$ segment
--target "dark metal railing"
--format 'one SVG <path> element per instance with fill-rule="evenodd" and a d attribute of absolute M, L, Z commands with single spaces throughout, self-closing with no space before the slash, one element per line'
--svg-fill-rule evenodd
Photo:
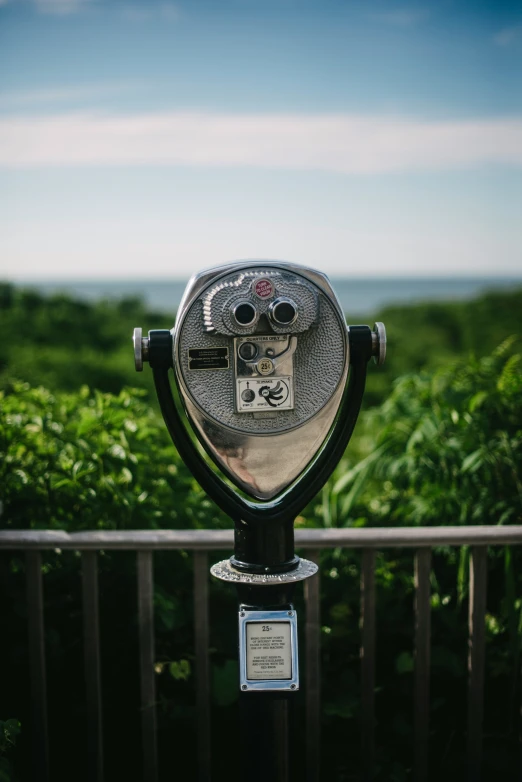
<path fill-rule="evenodd" d="M 153 550 L 177 549 L 192 550 L 194 557 L 195 652 L 199 780 L 211 780 L 209 674 L 208 551 L 233 549 L 233 530 L 185 530 L 68 532 L 27 530 L 23 531 L 0 531 L 0 549 L 26 550 L 29 649 L 33 712 L 33 754 L 36 781 L 49 782 L 49 763 L 42 568 L 41 550 L 60 548 L 82 552 L 85 672 L 88 726 L 88 777 L 91 782 L 103 782 L 102 702 L 100 662 L 97 550 L 136 550 L 137 564 L 141 703 L 144 782 L 158 782 L 155 705 L 153 591 Z M 430 587 L 431 549 L 436 546 L 470 546 L 468 648 L 468 720 L 467 725 L 468 781 L 479 782 L 481 774 L 485 647 L 485 622 L 487 583 L 487 546 L 521 545 L 522 526 L 477 526 L 465 527 L 352 529 L 296 529 L 296 547 L 310 550 L 308 556 L 318 562 L 320 549 L 339 547 L 362 549 L 361 582 L 361 645 L 362 751 L 363 779 L 373 778 L 375 759 L 375 655 L 376 629 L 375 550 L 397 547 L 414 548 L 415 620 L 415 692 L 414 696 L 415 730 L 414 778 L 419 782 L 428 778 L 428 762 L 431 627 L 430 620 Z M 318 576 L 305 582 L 306 625 L 305 630 L 306 689 L 306 766 L 308 782 L 320 780 L 320 584 Z"/>

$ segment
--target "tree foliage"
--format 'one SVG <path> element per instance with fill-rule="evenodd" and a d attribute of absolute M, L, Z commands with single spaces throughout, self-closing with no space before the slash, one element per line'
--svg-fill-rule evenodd
<path fill-rule="evenodd" d="M 8 754 L 15 746 L 21 730 L 21 723 L 16 719 L 8 719 L 4 721 L 0 721 L 0 782 L 13 782 L 14 778 L 14 773 L 12 765 L 9 759 Z"/>
<path fill-rule="evenodd" d="M 224 519 L 206 497 L 176 453 L 160 417 L 143 401 L 143 391 L 123 390 L 117 396 L 82 387 L 78 393 L 51 392 L 41 387 L 35 388 L 15 380 L 0 396 L 0 475 L 5 525 L 18 528 L 101 529 L 183 528 L 219 526 Z"/>
<path fill-rule="evenodd" d="M 0 388 L 14 378 L 55 390 L 77 390 L 82 385 L 118 394 L 126 385 L 147 389 L 149 401 L 155 405 L 151 372 L 135 373 L 130 340 L 134 326 L 142 326 L 145 334 L 149 328 L 172 328 L 175 314 L 175 302 L 170 313 L 149 312 L 140 299 L 103 300 L 92 303 L 64 294 L 44 295 L 36 291 L 0 282 L 0 328 L 3 338 L 0 344 Z M 478 356 L 487 355 L 506 338 L 522 331 L 522 289 L 486 293 L 476 299 L 462 302 L 426 302 L 405 306 L 389 306 L 376 313 L 347 314 L 348 322 L 372 322 L 377 319 L 385 322 L 388 335 L 389 349 L 385 365 L 377 371 L 369 373 L 364 405 L 381 403 L 388 395 L 393 380 L 409 372 L 435 368 L 471 351 Z"/>
<path fill-rule="evenodd" d="M 3 528 L 114 529 L 223 527 L 231 524 L 200 489 L 179 458 L 146 391 L 125 388 L 140 377 L 133 370 L 129 335 L 134 324 L 169 325 L 164 318 L 145 313 L 138 301 L 83 305 L 63 297 L 45 298 L 8 287 L 0 288 L 4 306 L 0 318 L 6 336 L 0 349 L 3 393 L 0 397 L 0 479 Z M 522 523 L 522 358 L 519 339 L 507 335 L 520 333 L 521 294 L 487 295 L 477 302 L 392 309 L 382 315 L 391 335 L 390 364 L 385 373 L 370 373 L 370 401 L 357 426 L 356 435 L 330 482 L 295 522 L 302 526 L 375 526 Z M 356 552 L 338 549 L 321 553 L 324 773 L 334 781 L 355 780 L 359 773 L 359 610 L 360 555 Z M 413 553 L 390 550 L 376 555 L 378 652 L 376 697 L 378 780 L 393 782 L 410 779 L 413 735 Z M 468 550 L 443 547 L 432 552 L 432 647 L 431 760 L 433 779 L 461 780 L 465 778 Z M 70 779 L 72 763 L 77 782 L 84 780 L 85 768 L 76 761 L 85 751 L 85 700 L 82 675 L 81 557 L 74 552 L 47 551 L 43 556 L 46 632 L 51 734 L 55 747 L 53 779 Z M 103 691 L 107 736 L 107 778 L 138 779 L 139 770 L 127 747 L 139 744 L 139 711 L 135 557 L 131 552 L 101 552 L 99 558 Z M 195 751 L 192 556 L 186 552 L 159 552 L 154 555 L 156 663 L 160 749 L 177 741 L 176 771 L 190 779 Z M 487 605 L 485 778 L 509 779 L 515 766 L 522 599 L 522 563 L 519 551 L 490 549 Z M 213 582 L 210 593 L 214 749 L 217 765 L 234 751 L 237 660 L 234 594 L 228 586 Z M 29 724 L 24 560 L 16 554 L 0 560 L 10 644 L 0 644 L 3 708 Z M 11 754 L 24 773 L 24 732 Z"/>
<path fill-rule="evenodd" d="M 520 523 L 522 519 L 522 358 L 519 339 L 511 336 L 489 355 L 481 358 L 471 357 L 460 359 L 432 373 L 409 374 L 398 379 L 388 400 L 366 414 L 355 463 L 349 451 L 326 490 L 325 523 L 343 526 L 354 522 L 381 526 Z"/>

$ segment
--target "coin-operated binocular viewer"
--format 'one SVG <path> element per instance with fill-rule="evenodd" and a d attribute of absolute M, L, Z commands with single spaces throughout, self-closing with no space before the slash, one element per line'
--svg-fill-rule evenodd
<path fill-rule="evenodd" d="M 384 363 L 386 342 L 384 324 L 349 326 L 327 277 L 317 271 L 287 263 L 246 262 L 229 264 L 200 273 L 191 279 L 182 299 L 173 330 L 152 330 L 144 339 L 140 328 L 134 331 L 134 352 L 137 371 L 150 362 L 164 420 L 180 455 L 204 490 L 235 523 L 235 552 L 231 558 L 213 565 L 211 572 L 216 578 L 236 584 L 239 603 L 239 654 L 244 734 L 241 744 L 252 762 L 248 763 L 248 779 L 287 780 L 288 701 L 299 687 L 296 613 L 291 600 L 295 583 L 314 575 L 318 566 L 295 555 L 293 521 L 327 481 L 347 446 L 360 409 L 369 359 Z M 171 368 L 184 411 L 181 415 L 174 402 L 169 376 Z M 219 471 L 213 469 L 192 440 L 187 423 Z"/>

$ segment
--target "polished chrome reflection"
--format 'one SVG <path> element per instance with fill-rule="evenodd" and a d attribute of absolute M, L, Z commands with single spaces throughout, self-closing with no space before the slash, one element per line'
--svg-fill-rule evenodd
<path fill-rule="evenodd" d="M 348 334 L 343 313 L 327 278 L 318 272 L 292 264 L 249 262 L 228 265 L 196 275 L 190 282 L 180 305 L 173 334 L 175 376 L 189 420 L 215 462 L 234 483 L 257 499 L 268 500 L 280 493 L 303 472 L 320 450 L 335 419 L 346 383 L 349 359 Z"/>

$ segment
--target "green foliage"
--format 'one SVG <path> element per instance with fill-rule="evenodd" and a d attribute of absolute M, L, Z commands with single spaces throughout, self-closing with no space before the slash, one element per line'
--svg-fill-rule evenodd
<path fill-rule="evenodd" d="M 221 706 L 228 706 L 238 700 L 238 693 L 239 668 L 237 659 L 228 659 L 221 665 L 216 664 L 212 666 L 212 694 L 216 703 Z"/>
<path fill-rule="evenodd" d="M 522 289 L 487 292 L 478 298 L 466 301 L 444 302 L 424 302 L 412 306 L 396 305 L 385 308 L 376 315 L 386 326 L 389 348 L 385 364 L 376 372 L 369 372 L 365 401 L 365 405 L 379 403 L 388 397 L 390 388 L 395 379 L 409 373 L 441 368 L 460 356 L 466 358 L 470 354 L 480 357 L 488 355 L 501 343 L 513 334 L 522 334 Z M 370 316 L 362 322 L 372 322 Z"/>
<path fill-rule="evenodd" d="M 0 478 L 6 525 L 13 528 L 106 529 L 129 528 L 192 528 L 223 525 L 224 520 L 196 483 L 173 448 L 163 423 L 143 400 L 143 391 L 123 390 L 116 396 L 82 387 L 78 393 L 51 392 L 15 381 L 0 396 Z M 173 502 L 173 497 L 183 497 L 183 502 Z"/>
<path fill-rule="evenodd" d="M 138 300 L 88 305 L 63 297 L 45 297 L 0 285 L 0 319 L 4 338 L 0 351 L 0 484 L 4 527 L 68 529 L 216 528 L 230 525 L 200 489 L 179 458 L 145 390 L 128 390 L 128 384 L 150 383 L 150 372 L 134 373 L 129 337 L 134 325 L 170 326 L 161 316 L 146 312 Z M 506 337 L 521 332 L 522 292 L 490 294 L 472 302 L 392 308 L 378 314 L 388 327 L 390 353 L 383 371 L 369 373 L 369 390 L 354 439 L 330 482 L 296 521 L 297 526 L 376 526 L 521 523 L 522 515 L 522 358 L 518 339 Z M 356 778 L 360 709 L 359 607 L 360 558 L 357 552 L 339 549 L 321 552 L 324 772 L 332 781 Z M 414 728 L 412 719 L 413 553 L 393 550 L 376 554 L 378 651 L 376 680 L 378 780 L 409 779 Z M 457 780 L 465 778 L 465 707 L 469 550 L 444 547 L 432 552 L 432 773 Z M 160 737 L 176 735 L 177 771 L 190 779 L 195 742 L 194 717 L 192 558 L 189 553 L 167 551 L 154 554 L 155 663 Z M 522 617 L 522 562 L 517 549 L 490 550 L 486 626 L 486 734 L 496 737 L 484 746 L 486 769 L 507 780 L 514 765 Z M 84 751 L 82 657 L 81 559 L 72 551 L 43 554 L 47 658 L 52 725 L 59 725 L 61 745 L 53 760 L 55 779 L 70 779 L 70 761 Z M 119 747 L 114 736 L 106 743 L 109 766 L 113 752 L 119 776 L 132 780 L 138 773 L 126 747 L 139 741 L 139 722 L 135 555 L 100 552 L 99 565 L 104 708 L 108 725 L 117 723 L 127 743 Z M 234 593 L 216 582 L 211 587 L 211 672 L 216 763 L 222 753 L 224 763 L 236 729 L 234 719 L 238 675 Z M 28 703 L 24 563 L 16 554 L 9 558 L 4 593 L 11 642 L 0 646 L 0 669 L 11 672 L 3 692 L 7 709 L 27 720 L 18 703 Z M 10 778 L 0 763 L 0 780 Z"/>
<path fill-rule="evenodd" d="M 413 672 L 414 666 L 414 661 L 413 657 L 411 653 L 406 651 L 402 651 L 397 657 L 395 661 L 395 667 L 398 674 L 409 673 Z"/>
<path fill-rule="evenodd" d="M 172 677 L 176 680 L 186 680 L 190 677 L 191 673 L 190 661 L 183 659 L 178 661 L 174 661 L 169 664 L 169 672 Z"/>
<path fill-rule="evenodd" d="M 0 753 L 4 753 L 16 745 L 17 738 L 19 737 L 21 730 L 21 723 L 16 719 L 10 719 L 3 721 L 0 720 Z"/>
<path fill-rule="evenodd" d="M 466 356 L 434 371 L 409 374 L 397 380 L 390 396 L 380 407 L 368 410 L 359 423 L 359 434 L 326 487 L 299 523 L 313 525 L 320 519 L 325 526 L 387 526 L 522 523 L 522 353 L 519 339 L 513 336 L 484 358 Z M 449 780 L 465 777 L 465 701 L 469 550 L 444 547 L 432 552 L 432 711 L 431 716 L 432 746 L 445 746 L 441 759 L 431 755 L 434 778 L 442 772 Z M 412 697 L 413 559 L 407 551 L 376 555 L 378 649 L 385 650 L 377 659 L 377 710 L 378 718 L 377 741 L 380 770 L 377 778 L 387 780 L 406 771 L 415 729 L 407 705 Z M 488 599 L 486 619 L 486 730 L 496 737 L 486 747 L 484 767 L 507 779 L 515 767 L 517 705 L 520 695 L 519 666 L 521 653 L 522 589 L 521 552 L 514 548 L 490 550 L 488 562 Z M 352 617 L 358 617 L 357 591 L 361 568 L 358 555 L 342 549 L 322 553 L 322 580 L 323 604 L 328 607 L 322 639 L 323 657 L 329 665 L 325 683 L 325 714 L 333 747 L 346 736 L 358 716 L 359 702 L 353 695 L 358 673 L 358 638 Z M 448 748 L 448 735 L 453 735 L 451 752 Z M 502 758 L 495 750 L 502 745 Z"/>
<path fill-rule="evenodd" d="M 118 394 L 124 386 L 138 386 L 148 391 L 150 403 L 155 404 L 151 372 L 135 373 L 130 340 L 134 326 L 141 325 L 145 331 L 150 328 L 171 328 L 175 312 L 163 313 L 147 311 L 141 299 L 130 298 L 89 303 L 61 293 L 46 297 L 34 290 L 19 288 L 7 283 L 0 283 L 0 328 L 3 338 L 0 347 L 0 388 L 14 377 L 51 389 L 72 391 L 83 385 Z M 405 373 L 438 367 L 458 356 L 473 352 L 479 356 L 486 355 L 511 334 L 522 332 L 522 289 L 513 291 L 491 292 L 469 302 L 428 302 L 407 306 L 389 306 L 376 313 L 361 314 L 361 322 L 372 323 L 376 317 L 386 323 L 389 347 L 386 363 L 379 371 L 369 373 L 364 406 L 377 404 L 387 397 L 393 380 Z"/>
<path fill-rule="evenodd" d="M 4 721 L 0 721 L 0 755 L 5 756 L 0 758 L 0 782 L 14 782 L 15 778 L 11 762 L 5 755 L 9 751 L 14 748 L 21 731 L 21 723 L 16 719 L 9 719 Z"/>
<path fill-rule="evenodd" d="M 33 385 L 42 385 L 52 390 L 77 390 L 83 385 L 118 394 L 125 385 L 139 386 L 150 392 L 153 387 L 150 373 L 137 374 L 134 369 L 131 340 L 133 328 L 143 323 L 144 327 L 171 328 L 174 312 L 168 315 L 147 311 L 139 299 L 129 298 L 116 301 L 102 301 L 90 303 L 62 294 L 56 294 L 48 297 L 29 289 L 22 289 L 6 283 L 0 284 L 0 327 L 3 337 L 0 347 L 0 387 L 6 386 L 12 378 L 20 378 Z"/>
<path fill-rule="evenodd" d="M 520 523 L 522 518 L 522 359 L 518 339 L 509 338 L 488 357 L 463 359 L 432 373 L 411 374 L 399 379 L 389 397 L 382 406 L 367 413 L 362 423 L 355 462 L 350 449 L 324 491 L 322 512 L 325 525 L 343 526 L 364 524 L 394 526 L 415 525 Z"/>

